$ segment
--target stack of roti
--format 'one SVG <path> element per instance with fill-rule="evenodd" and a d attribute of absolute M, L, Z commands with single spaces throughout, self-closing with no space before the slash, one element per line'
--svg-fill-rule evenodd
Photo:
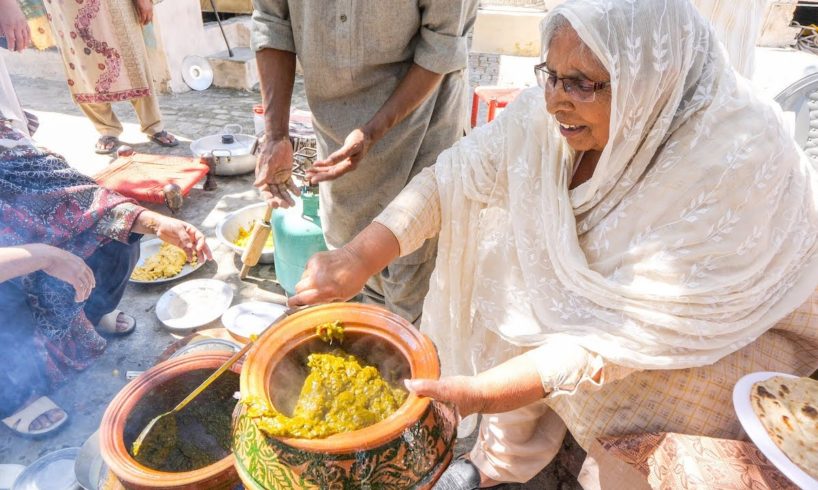
<path fill-rule="evenodd" d="M 818 479 L 818 381 L 807 378 L 796 378 L 776 376 L 754 384 L 751 391 L 751 402 L 753 409 L 771 438 L 790 460 L 812 477 Z"/>

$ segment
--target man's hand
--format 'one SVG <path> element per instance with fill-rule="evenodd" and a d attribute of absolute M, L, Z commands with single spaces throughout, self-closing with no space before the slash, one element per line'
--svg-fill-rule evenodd
<path fill-rule="evenodd" d="M 295 204 L 291 194 L 300 195 L 300 191 L 295 185 L 292 179 L 292 172 L 293 150 L 292 145 L 288 137 L 274 139 L 266 137 L 256 163 L 256 179 L 253 185 L 259 189 L 264 200 L 274 208 L 289 208 Z"/>
<path fill-rule="evenodd" d="M 6 37 L 9 51 L 21 51 L 29 45 L 31 38 L 28 24 L 16 0 L 0 0 L 0 36 Z"/>
<path fill-rule="evenodd" d="M 365 131 L 359 128 L 352 131 L 346 138 L 343 146 L 324 160 L 316 161 L 311 168 L 307 172 L 307 177 L 309 181 L 313 185 L 323 181 L 333 180 L 343 175 L 356 169 L 360 161 L 365 157 L 373 143 L 371 136 Z"/>
<path fill-rule="evenodd" d="M 137 16 L 139 20 L 142 25 L 146 25 L 152 22 L 153 16 L 153 4 L 152 0 L 133 0 L 137 12 Z"/>
<path fill-rule="evenodd" d="M 161 215 L 155 216 L 155 234 L 164 241 L 178 247 L 184 251 L 188 259 L 191 260 L 195 257 L 200 264 L 212 258 L 212 253 L 206 243 L 204 235 L 194 226 L 180 220 Z"/>
<path fill-rule="evenodd" d="M 301 279 L 295 286 L 296 294 L 288 299 L 288 305 L 292 307 L 337 301 L 344 301 L 350 299 L 360 292 L 369 277 L 365 263 L 356 255 L 345 248 L 341 248 L 331 251 L 317 253 L 310 258 Z"/>
<path fill-rule="evenodd" d="M 75 290 L 75 302 L 81 302 L 86 300 L 95 286 L 95 280 L 93 272 L 87 265 L 83 259 L 69 252 L 53 246 L 42 244 L 36 244 L 30 250 L 41 257 L 45 264 L 41 270 L 51 276 L 70 284 Z"/>

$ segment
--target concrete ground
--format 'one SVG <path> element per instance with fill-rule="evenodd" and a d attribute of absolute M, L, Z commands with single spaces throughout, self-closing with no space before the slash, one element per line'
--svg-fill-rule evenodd
<path fill-rule="evenodd" d="M 154 309 L 159 295 L 180 281 L 162 285 L 130 285 L 119 307 L 137 319 L 137 330 L 129 336 L 111 339 L 104 354 L 86 370 L 73 376 L 67 383 L 49 396 L 69 413 L 69 423 L 57 433 L 47 438 L 35 440 L 21 438 L 4 427 L 0 428 L 0 463 L 30 464 L 42 455 L 62 448 L 80 446 L 97 428 L 107 404 L 127 382 L 126 371 L 141 371 L 150 368 L 162 352 L 177 339 L 164 328 L 157 318 Z M 237 278 L 241 260 L 215 239 L 215 227 L 224 215 L 239 208 L 260 201 L 252 185 L 252 175 L 217 178 L 218 188 L 210 192 L 194 187 L 177 217 L 195 225 L 207 235 L 215 260 L 206 264 L 187 278 L 213 278 L 226 281 L 234 290 L 233 304 L 253 300 L 283 303 L 285 299 L 270 266 L 260 266 L 252 271 L 250 280 L 242 282 Z M 121 140 L 143 153 L 189 155 L 188 142 L 202 136 L 217 133 L 226 123 L 239 123 L 247 133 L 253 131 L 252 106 L 260 101 L 259 93 L 218 89 L 161 96 L 160 102 L 166 126 L 182 143 L 174 149 L 163 149 L 151 143 L 141 134 L 133 111 L 127 103 L 114 105 L 125 126 Z M 112 161 L 112 157 L 96 155 L 92 147 L 99 136 L 73 103 L 63 81 L 30 78 L 16 75 L 13 81 L 23 106 L 38 115 L 41 125 L 36 137 L 39 143 L 63 155 L 81 172 L 92 175 L 103 169 Z M 474 54 L 471 58 L 471 79 L 474 86 L 509 82 L 518 65 L 522 66 L 520 78 L 530 85 L 533 76 L 522 73 L 522 68 L 529 72 L 534 60 L 512 59 L 506 72 L 500 69 L 500 56 Z M 548 488 L 576 488 L 576 482 L 563 465 L 553 465 L 527 485 L 509 485 L 505 488 L 537 489 Z M 295 108 L 308 109 L 300 78 L 296 83 L 293 104 Z M 474 436 L 459 441 L 456 453 L 461 454 L 471 447 Z M 222 326 L 219 319 L 201 329 Z M 160 212 L 168 212 L 161 206 L 148 206 Z M 481 122 L 486 108 L 481 108 Z"/>

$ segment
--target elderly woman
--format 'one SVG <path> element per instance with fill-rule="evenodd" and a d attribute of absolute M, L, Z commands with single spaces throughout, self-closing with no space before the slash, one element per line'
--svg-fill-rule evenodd
<path fill-rule="evenodd" d="M 69 371 L 83 369 L 104 350 L 107 341 L 98 333 L 121 334 L 133 329 L 133 319 L 116 309 L 139 255 L 139 237 L 145 233 L 152 233 L 186 251 L 189 258 L 207 259 L 212 256 L 200 231 L 187 223 L 146 210 L 131 200 L 98 186 L 93 180 L 70 168 L 62 157 L 38 149 L 16 121 L 0 116 L 0 325 L 0 357 L 5 361 L 0 377 L 0 416 L 7 427 L 22 435 L 42 435 L 55 429 L 67 421 L 67 414 L 43 394 L 65 378 Z"/>
<path fill-rule="evenodd" d="M 525 91 L 494 122 L 479 129 L 439 157 L 435 166 L 419 175 L 377 219 L 345 247 L 313 257 L 291 303 L 302 304 L 350 298 L 370 275 L 396 256 L 408 254 L 428 236 L 439 235 L 439 253 L 420 327 L 437 343 L 445 378 L 407 382 L 414 392 L 454 402 L 462 415 L 485 413 L 470 463 L 455 463 L 442 480 L 449 488 L 472 488 L 502 482 L 524 482 L 539 472 L 557 452 L 567 427 L 584 449 L 596 438 L 653 430 L 735 438 L 742 434 L 731 406 L 731 391 L 738 377 L 757 370 L 809 375 L 818 367 L 818 296 L 818 178 L 814 167 L 787 133 L 778 107 L 758 97 L 745 79 L 736 76 L 709 25 L 686 0 L 570 0 L 550 12 L 543 26 L 544 62 L 536 67 L 544 89 Z"/>

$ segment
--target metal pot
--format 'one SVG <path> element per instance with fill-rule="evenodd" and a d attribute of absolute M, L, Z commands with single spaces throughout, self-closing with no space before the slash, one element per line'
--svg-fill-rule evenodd
<path fill-rule="evenodd" d="M 257 138 L 251 135 L 241 134 L 242 130 L 241 126 L 237 124 L 229 124 L 224 127 L 223 133 L 204 137 L 191 142 L 190 147 L 192 153 L 213 168 L 214 175 L 238 175 L 254 171 L 256 160 L 255 152 L 258 144 Z"/>

